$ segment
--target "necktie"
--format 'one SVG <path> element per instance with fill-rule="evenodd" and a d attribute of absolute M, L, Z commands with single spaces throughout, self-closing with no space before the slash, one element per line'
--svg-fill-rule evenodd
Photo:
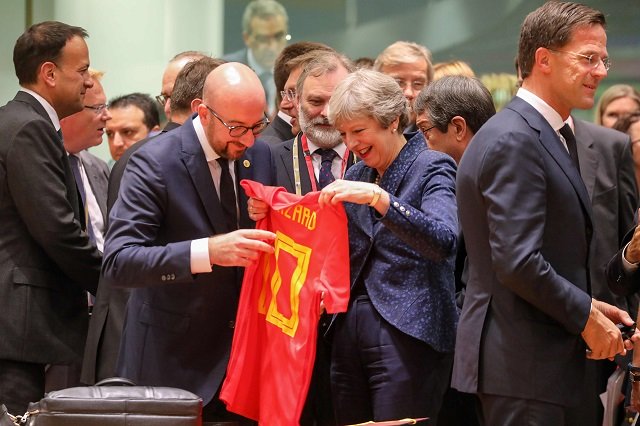
<path fill-rule="evenodd" d="M 89 218 L 86 197 L 86 193 L 80 170 L 79 164 L 80 160 L 76 155 L 70 154 L 68 157 L 71 168 L 78 191 L 80 195 L 82 205 L 81 210 L 84 214 L 84 221 L 83 225 L 84 225 L 90 239 L 93 243 L 95 240 L 95 236 Z"/>
<path fill-rule="evenodd" d="M 333 161 L 337 154 L 333 149 L 319 149 L 315 151 L 321 155 L 321 165 L 319 173 L 319 177 L 318 181 L 320 189 L 324 188 L 326 186 L 335 180 L 332 171 L 332 165 Z"/>
<path fill-rule="evenodd" d="M 579 161 L 577 151 L 577 145 L 575 137 L 569 125 L 570 124 L 565 124 L 560 130 L 560 134 L 562 135 L 566 142 L 570 157 L 579 173 L 580 172 Z"/>
<path fill-rule="evenodd" d="M 230 174 L 228 160 L 225 158 L 220 157 L 217 160 L 221 168 L 221 173 L 219 193 L 219 197 L 222 209 L 224 213 L 226 226 L 229 231 L 232 231 L 238 229 L 237 218 L 236 195 L 233 180 Z"/>

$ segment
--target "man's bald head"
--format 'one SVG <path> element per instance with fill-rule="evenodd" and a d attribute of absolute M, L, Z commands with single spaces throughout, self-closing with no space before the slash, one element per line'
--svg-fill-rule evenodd
<path fill-rule="evenodd" d="M 252 104 L 260 102 L 266 104 L 266 99 L 264 90 L 258 77 L 252 69 L 243 64 L 235 62 L 231 62 L 222 65 L 213 70 L 207 77 L 204 88 L 203 99 L 207 104 L 216 105 L 218 101 L 223 103 L 228 104 L 230 99 L 238 99 L 247 101 Z"/>
<path fill-rule="evenodd" d="M 238 159 L 255 141 L 255 135 L 265 127 L 267 122 L 264 112 L 266 101 L 265 93 L 261 83 L 255 72 L 245 65 L 232 62 L 220 65 L 209 74 L 206 79 L 203 94 L 203 103 L 198 106 L 198 114 L 204 129 L 207 140 L 210 145 L 218 155 L 230 159 Z"/>

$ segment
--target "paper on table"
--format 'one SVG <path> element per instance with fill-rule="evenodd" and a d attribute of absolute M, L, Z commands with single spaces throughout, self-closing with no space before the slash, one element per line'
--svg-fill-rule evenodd
<path fill-rule="evenodd" d="M 370 425 L 387 426 L 413 425 L 420 421 L 426 420 L 429 418 L 418 418 L 416 419 L 407 418 L 403 419 L 388 421 L 376 422 L 370 421 L 363 423 L 348 425 L 349 426 L 368 426 Z"/>

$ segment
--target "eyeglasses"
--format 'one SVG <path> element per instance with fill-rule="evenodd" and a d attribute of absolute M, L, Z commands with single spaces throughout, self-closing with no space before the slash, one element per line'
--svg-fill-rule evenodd
<path fill-rule="evenodd" d="M 291 102 L 294 102 L 297 98 L 297 94 L 295 90 L 294 89 L 290 89 L 285 91 L 280 91 L 280 96 L 281 94 L 282 99 L 285 99 Z"/>
<path fill-rule="evenodd" d="M 415 80 L 411 81 L 407 80 L 404 80 L 400 78 L 396 78 L 395 80 L 402 90 L 405 90 L 408 85 L 410 85 L 413 91 L 421 91 L 426 85 L 426 81 L 422 80 Z"/>
<path fill-rule="evenodd" d="M 273 34 L 255 34 L 251 35 L 257 43 L 262 44 L 269 44 L 271 41 L 280 42 L 284 40 L 290 40 L 292 36 L 283 31 Z"/>
<path fill-rule="evenodd" d="M 433 129 L 437 127 L 436 125 L 432 125 L 431 127 L 424 129 L 420 129 L 424 135 L 426 139 L 428 139 L 427 132 L 428 132 Z"/>
<path fill-rule="evenodd" d="M 265 129 L 269 123 L 269 121 L 267 117 L 262 121 L 251 127 L 243 126 L 232 126 L 225 123 L 218 115 L 215 111 L 205 104 L 202 104 L 208 109 L 210 113 L 220 121 L 228 130 L 230 136 L 235 137 L 241 137 L 249 131 L 251 131 L 253 135 L 257 135 Z"/>
<path fill-rule="evenodd" d="M 608 71 L 611 66 L 611 60 L 607 57 L 602 58 L 597 54 L 586 55 L 574 52 L 554 49 L 549 48 L 548 50 L 558 53 L 563 53 L 573 55 L 586 61 L 591 68 L 595 69 L 602 63 L 605 70 Z"/>
<path fill-rule="evenodd" d="M 170 95 L 167 95 L 162 94 L 155 96 L 156 101 L 162 106 L 164 107 L 164 106 L 169 99 L 170 99 Z"/>
<path fill-rule="evenodd" d="M 107 107 L 107 105 L 105 104 L 99 104 L 97 105 L 84 105 L 84 108 L 92 110 L 95 114 L 96 115 L 98 115 L 102 114 Z"/>

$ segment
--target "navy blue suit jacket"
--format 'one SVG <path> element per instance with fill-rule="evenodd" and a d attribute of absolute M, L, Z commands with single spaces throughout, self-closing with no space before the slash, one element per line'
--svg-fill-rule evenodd
<path fill-rule="evenodd" d="M 589 264 L 592 224 L 590 202 L 587 190 L 559 137 L 542 115 L 522 99 L 516 98 L 487 122 L 472 139 L 459 164 L 457 179 L 457 200 L 469 261 L 469 278 L 457 334 L 452 386 L 464 392 L 482 392 L 495 395 L 542 401 L 568 406 L 577 403 L 583 381 L 586 345 L 580 335 L 586 323 L 591 306 Z"/>
<path fill-rule="evenodd" d="M 458 227 L 455 197 L 455 164 L 449 156 L 427 148 L 421 135 L 415 135 L 407 143 L 381 179 L 380 186 L 390 194 L 390 208 L 381 218 L 370 206 L 344 203 L 349 222 L 350 260 L 352 285 L 360 279 L 364 281 L 371 302 L 382 317 L 399 330 L 430 345 L 438 352 L 453 352 L 457 314 L 455 303 L 454 264 Z M 366 166 L 363 162 L 357 162 L 347 171 L 346 180 L 373 182 L 376 175 L 375 170 Z"/>
<path fill-rule="evenodd" d="M 121 345 L 117 373 L 142 385 L 158 385 L 182 388 L 198 394 L 206 405 L 218 389 L 224 376 L 229 356 L 242 275 L 240 268 L 214 266 L 212 273 L 192 274 L 190 268 L 190 246 L 192 240 L 228 232 L 224 225 L 223 214 L 204 153 L 198 140 L 191 119 L 180 128 L 154 138 L 132 155 L 123 176 L 119 196 L 111 211 L 106 243 L 103 276 L 105 285 L 132 287 Z M 237 182 L 245 178 L 271 184 L 271 170 L 269 148 L 257 142 L 242 158 L 235 162 Z M 254 226 L 247 213 L 247 197 L 237 188 L 241 227 L 249 228 Z"/>

